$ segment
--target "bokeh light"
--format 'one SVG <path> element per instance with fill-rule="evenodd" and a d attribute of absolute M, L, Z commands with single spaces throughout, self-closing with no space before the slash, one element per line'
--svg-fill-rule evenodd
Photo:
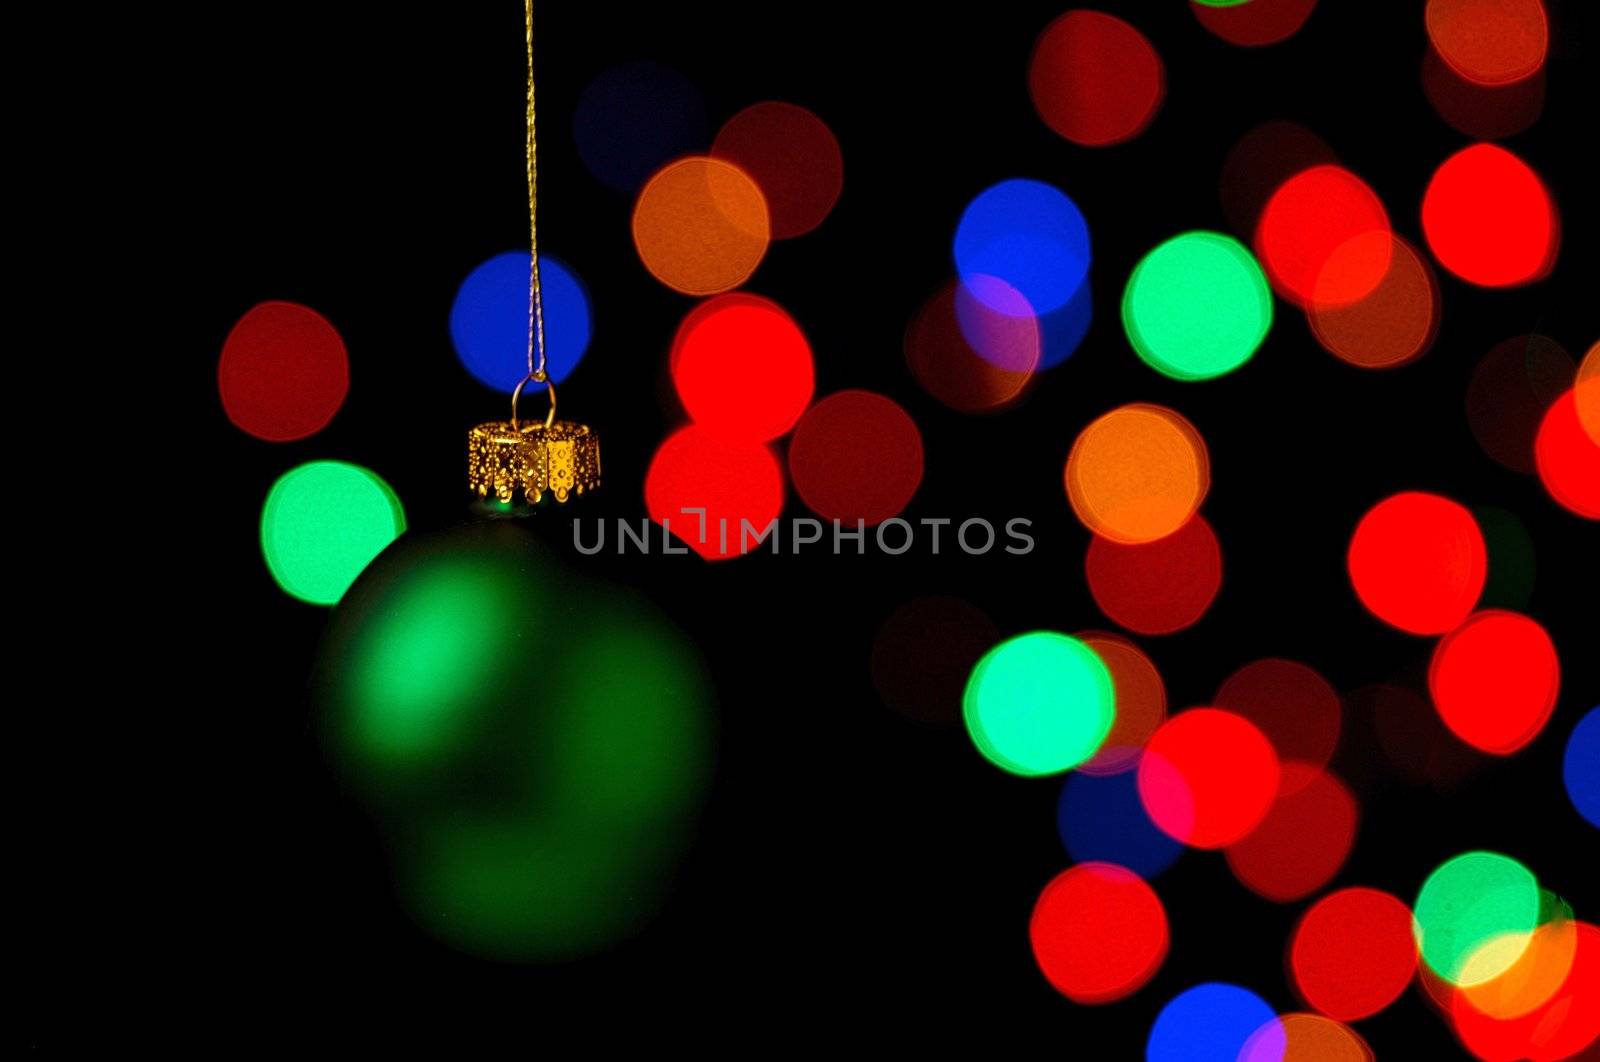
<path fill-rule="evenodd" d="M 1145 1057 L 1148 1062 L 1230 1062 L 1239 1059 L 1246 1044 L 1257 1031 L 1275 1022 L 1277 1015 L 1263 999 L 1245 988 L 1223 982 L 1207 982 L 1188 989 L 1167 1003 L 1158 1015 L 1147 1040 Z M 1258 1045 L 1262 1059 L 1281 1058 L 1283 1043 Z"/>
<path fill-rule="evenodd" d="M 1038 38 L 1029 64 L 1029 87 L 1035 109 L 1050 128 L 1065 139 L 1084 146 L 1097 147 L 1119 144 L 1135 137 L 1149 125 L 1160 107 L 1165 91 L 1165 72 L 1159 55 L 1141 31 L 1119 18 L 1099 11 L 1079 9 L 1066 12 L 1051 23 Z"/>
<path fill-rule="evenodd" d="M 1541 280 L 1553 268 L 1559 245 L 1559 224 L 1555 204 L 1538 175 L 1516 155 L 1496 145 L 1484 143 L 1466 147 L 1443 162 L 1436 170 L 1423 196 L 1422 221 L 1427 244 L 1442 267 L 1471 284 L 1488 287 L 1515 286 Z"/>
<path fill-rule="evenodd" d="M 698 90 L 681 72 L 654 62 L 631 62 L 609 68 L 593 79 L 582 91 L 575 106 L 573 128 L 579 158 L 598 180 L 619 192 L 633 194 L 651 174 L 673 158 L 705 150 L 709 135 L 705 101 Z"/>
<path fill-rule="evenodd" d="M 1456 992 L 1451 999 L 1450 1016 L 1455 1030 L 1465 1046 L 1479 1058 L 1504 1062 L 1527 1059 L 1533 1062 L 1549 1062 L 1577 1057 L 1600 1038 L 1600 929 L 1586 922 L 1575 923 L 1576 941 L 1571 967 L 1565 980 L 1549 1001 L 1522 1017 L 1501 1020 L 1477 1010 L 1467 992 Z"/>
<path fill-rule="evenodd" d="M 1357 239 L 1370 234 L 1389 235 L 1392 230 L 1383 204 L 1365 181 L 1340 165 L 1324 164 L 1297 173 L 1276 190 L 1261 213 L 1254 240 L 1257 255 L 1275 291 L 1302 308 L 1314 300 L 1325 309 L 1346 306 L 1370 295 L 1382 282 L 1389 270 L 1393 241 L 1385 239 Z M 1337 252 L 1339 261 L 1329 269 Z"/>
<path fill-rule="evenodd" d="M 725 292 L 744 283 L 761 263 L 771 241 L 767 202 L 754 180 L 737 166 L 719 159 L 696 156 L 672 162 L 652 176 L 638 195 L 632 218 L 633 239 L 643 265 L 660 283 L 685 294 L 700 296 Z"/>
<path fill-rule="evenodd" d="M 1075 203 L 1057 188 L 1036 180 L 1008 179 L 983 190 L 964 210 L 954 238 L 953 253 L 958 274 L 977 298 L 986 298 L 986 289 L 974 281 L 975 277 L 998 278 L 1021 296 L 1037 315 L 1046 316 L 1068 305 L 1086 284 L 1091 257 L 1089 232 L 1084 216 Z M 1006 314 L 1016 307 L 1009 298 L 992 308 Z"/>
<path fill-rule="evenodd" d="M 1567 980 L 1575 960 L 1578 941 L 1578 927 L 1563 904 L 1546 893 L 1541 913 L 1555 909 L 1533 932 L 1524 945 L 1518 940 L 1511 941 L 1510 946 L 1522 946 L 1521 953 L 1511 965 L 1490 979 L 1461 987 L 1458 992 L 1472 1009 L 1483 1015 L 1503 1021 L 1523 1016 L 1548 1002 Z M 1497 940 L 1487 942 L 1467 964 L 1469 973 L 1477 960 L 1500 967 L 1498 952 L 1508 944 Z"/>
<path fill-rule="evenodd" d="M 1337 163 L 1337 157 L 1330 146 L 1316 134 L 1299 123 L 1283 120 L 1271 120 L 1252 127 L 1230 150 L 1223 163 L 1219 183 L 1219 198 L 1232 230 L 1247 242 L 1254 240 L 1262 210 L 1281 186 L 1298 173 L 1323 165 Z"/>
<path fill-rule="evenodd" d="M 223 344 L 217 371 L 219 396 L 228 420 L 246 433 L 268 442 L 286 442 L 306 438 L 325 428 L 341 407 L 349 391 L 349 360 L 344 342 L 332 324 L 313 309 L 293 302 L 271 301 L 256 305 L 235 324 Z"/>
<path fill-rule="evenodd" d="M 1475 851 L 1456 856 L 1436 868 L 1424 882 L 1414 906 L 1414 929 L 1421 957 L 1435 974 L 1454 985 L 1484 982 L 1502 973 L 1516 961 L 1536 925 L 1540 907 L 1539 889 L 1532 872 L 1512 858 L 1493 852 Z M 1496 962 L 1472 961 L 1486 943 L 1509 941 L 1513 946 L 1500 948 Z"/>
<path fill-rule="evenodd" d="M 1475 140 L 1503 139 L 1525 131 L 1538 121 L 1543 111 L 1546 97 L 1546 76 L 1543 68 L 1524 80 L 1502 85 L 1486 85 L 1462 77 L 1430 45 L 1423 60 L 1421 80 L 1424 93 L 1440 117 L 1457 131 Z"/>
<path fill-rule="evenodd" d="M 669 436 L 658 448 L 649 465 L 644 486 L 646 506 L 651 519 L 707 559 L 721 560 L 757 551 L 765 540 L 762 533 L 781 513 L 784 499 L 783 476 L 777 459 L 763 443 L 725 437 L 692 424 Z"/>
<path fill-rule="evenodd" d="M 1563 781 L 1568 794 L 1578 813 L 1593 826 L 1600 829 L 1600 707 L 1590 709 L 1574 728 L 1567 742 L 1563 760 Z"/>
<path fill-rule="evenodd" d="M 474 269 L 458 289 L 450 314 L 450 332 L 456 352 L 463 365 L 480 382 L 508 394 L 526 377 L 529 334 L 530 253 L 522 251 L 497 254 Z M 587 294 L 579 278 L 559 259 L 540 253 L 540 280 L 547 372 L 556 384 L 565 380 L 586 352 L 592 333 L 592 312 Z"/>
<path fill-rule="evenodd" d="M 1168 920 L 1159 897 L 1136 873 L 1111 863 L 1089 862 L 1064 870 L 1042 890 L 1029 922 L 1029 937 L 1036 962 L 1050 984 L 1065 997 L 1079 1004 L 1103 1004 L 1127 997 L 1148 982 L 1166 958 L 1169 942 Z"/>
<path fill-rule="evenodd" d="M 1385 623 L 1414 634 L 1437 635 L 1457 627 L 1477 604 L 1487 576 L 1487 548 L 1470 511 L 1448 498 L 1421 492 L 1404 492 L 1385 499 L 1366 513 L 1356 528 L 1347 557 L 1347 566 L 1356 594 L 1366 608 Z"/>
<path fill-rule="evenodd" d="M 1091 760 L 1081 765 L 1079 771 L 1090 774 L 1110 775 L 1129 770 L 1136 765 L 1139 751 L 1166 717 L 1167 698 L 1161 675 L 1147 655 L 1129 640 L 1118 635 L 1099 632 L 1081 632 L 1076 636 L 1097 653 L 1110 671 L 1115 692 L 1116 718 L 1099 753 Z M 1123 860 L 1109 859 L 1131 865 Z"/>
<path fill-rule="evenodd" d="M 763 193 L 770 216 L 772 237 L 779 240 L 803 235 L 819 226 L 839 199 L 843 184 L 843 159 L 839 143 L 829 127 L 811 111 L 790 103 L 767 100 L 742 109 L 725 123 L 711 147 L 711 156 L 733 163 L 752 178 Z"/>
<path fill-rule="evenodd" d="M 1265 277 L 1251 252 L 1240 242 L 1219 232 L 1193 231 L 1169 239 L 1149 252 L 1132 271 L 1122 302 L 1122 319 L 1129 341 L 1140 358 L 1163 375 L 1186 381 L 1210 379 L 1236 370 L 1253 356 L 1272 326 L 1272 302 Z"/>
<path fill-rule="evenodd" d="M 1432 700 L 1443 722 L 1462 740 L 1476 748 L 1495 755 L 1509 755 L 1523 748 L 1541 732 L 1554 709 L 1560 685 L 1560 667 L 1555 647 L 1542 626 L 1526 616 L 1503 610 L 1486 610 L 1475 614 L 1437 643 L 1430 665 L 1428 683 Z"/>
<path fill-rule="evenodd" d="M 1431 267 L 1409 243 L 1394 234 L 1375 230 L 1356 236 L 1335 248 L 1316 277 L 1306 310 L 1313 335 L 1328 352 L 1354 366 L 1372 369 L 1395 368 L 1420 358 L 1433 344 L 1440 318 L 1440 301 L 1437 283 Z M 1352 301 L 1343 301 L 1344 294 L 1359 287 L 1371 262 L 1382 259 L 1389 263 L 1380 281 L 1370 292 Z"/>
<path fill-rule="evenodd" d="M 804 413 L 795 428 L 787 453 L 793 487 L 804 503 L 819 516 L 853 526 L 859 521 L 870 527 L 901 513 L 922 481 L 924 460 L 921 436 L 915 423 L 902 407 L 885 396 L 863 390 L 845 390 L 823 398 Z"/>
<path fill-rule="evenodd" d="M 1488 551 L 1488 575 L 1480 604 L 1484 608 L 1524 609 L 1530 600 L 1535 582 L 1537 566 L 1533 540 L 1526 526 L 1516 514 L 1495 506 L 1479 506 L 1473 508 L 1473 514 L 1483 533 Z"/>
<path fill-rule="evenodd" d="M 677 393 L 690 417 L 704 430 L 738 440 L 768 441 L 790 430 L 812 399 L 814 383 L 813 357 L 807 338 L 787 312 L 771 300 L 744 293 L 734 293 L 704 301 L 686 316 L 675 335 L 669 364 Z"/>
<path fill-rule="evenodd" d="M 1120 544 L 1097 535 L 1090 542 L 1085 563 L 1087 583 L 1097 605 L 1108 618 L 1127 630 L 1146 635 L 1170 634 L 1187 628 L 1200 621 L 1221 588 L 1223 567 L 1220 544 L 1205 517 L 1197 515 L 1176 532 L 1158 541 L 1135 545 Z"/>
<path fill-rule="evenodd" d="M 1309 1006 L 1336 1020 L 1348 1022 L 1365 1018 L 1384 1010 L 1402 994 L 1416 971 L 1418 958 L 1411 911 L 1401 900 L 1385 892 L 1361 886 L 1331 892 L 1306 909 L 1293 931 L 1289 949 L 1289 967 L 1295 989 Z"/>
<path fill-rule="evenodd" d="M 1123 544 L 1148 543 L 1171 536 L 1194 517 L 1210 486 L 1209 458 L 1205 442 L 1193 425 L 1177 411 L 1153 404 L 1135 403 L 1111 410 L 1086 426 L 1073 443 L 1064 470 L 1065 489 L 1071 506 L 1083 525 L 1098 536 Z"/>
<path fill-rule="evenodd" d="M 1238 1057 L 1238 1062 L 1373 1062 L 1376 1056 L 1364 1039 L 1346 1025 L 1320 1014 L 1294 1013 L 1276 1019 L 1253 1034 Z"/>
<path fill-rule="evenodd" d="M 973 670 L 964 694 L 963 717 L 970 736 L 983 757 L 1006 771 L 1025 776 L 1052 774 L 1069 769 L 1094 756 L 1109 730 L 1115 714 L 1114 693 L 1110 672 L 1091 648 L 1075 638 L 1054 632 L 1038 631 L 1013 637 L 988 651 Z"/>
<path fill-rule="evenodd" d="M 909 370 L 920 386 L 943 405 L 963 413 L 997 412 L 1016 403 L 1027 389 L 1040 362 L 1041 332 L 1035 318 L 1014 316 L 991 308 L 972 295 L 965 284 L 955 281 L 945 286 L 919 309 L 908 327 L 903 348 Z M 981 291 L 1016 290 L 998 280 L 975 279 Z"/>
<path fill-rule="evenodd" d="M 1310 16 L 1318 0 L 1253 0 L 1227 5 L 1208 4 L 1195 0 L 1191 5 L 1191 10 L 1202 25 L 1214 35 L 1234 45 L 1245 47 L 1261 47 L 1281 42 L 1296 33 Z"/>
<path fill-rule="evenodd" d="M 1549 47 L 1549 27 L 1542 0 L 1427 0 L 1424 20 L 1430 43 L 1438 55 L 1462 78 L 1484 85 L 1503 85 L 1529 78 L 1543 66 Z"/>
<path fill-rule="evenodd" d="M 1316 765 L 1289 761 L 1282 763 L 1278 793 L 1264 819 L 1244 837 L 1226 848 L 1226 861 L 1238 880 L 1256 895 L 1284 904 L 1304 898 L 1325 887 L 1343 866 L 1354 845 L 1359 815 L 1354 795 L 1336 776 Z"/>
<path fill-rule="evenodd" d="M 1011 372 L 1030 373 L 1040 365 L 1042 345 L 1041 323 L 1021 293 L 998 278 L 974 274 L 968 282 L 955 284 L 955 314 L 962 335 L 972 350 L 996 367 Z"/>
<path fill-rule="evenodd" d="M 272 485 L 263 507 L 260 525 L 261 545 L 267 568 L 284 593 L 315 605 L 336 604 L 366 566 L 407 528 L 400 501 L 388 484 L 368 469 L 338 461 L 312 461 L 288 471 Z"/>
<path fill-rule="evenodd" d="M 968 676 L 981 657 L 999 640 L 999 630 L 983 611 L 961 598 L 944 595 L 927 595 L 910 600 L 895 610 L 880 627 L 872 647 L 869 665 L 873 683 L 883 701 L 905 717 L 934 726 L 955 726 L 960 724 L 962 699 Z"/>
<path fill-rule="evenodd" d="M 1440 792 L 1449 792 L 1473 775 L 1485 762 L 1484 755 L 1463 742 L 1447 729 L 1424 693 L 1405 685 L 1380 683 L 1361 688 L 1350 695 L 1348 703 L 1370 721 L 1382 753 L 1397 775 L 1409 784 L 1429 786 Z"/>
<path fill-rule="evenodd" d="M 1303 663 L 1280 658 L 1267 658 L 1244 665 L 1224 681 L 1211 701 L 1212 706 L 1229 710 L 1253 722 L 1272 743 L 1280 758 L 1320 767 L 1327 765 L 1338 743 L 1342 725 L 1340 696 L 1321 674 Z M 1286 792 L 1293 792 L 1294 781 L 1285 776 L 1283 785 Z"/>
<path fill-rule="evenodd" d="M 1240 716 L 1213 708 L 1192 708 L 1169 719 L 1152 736 L 1139 763 L 1137 778 L 1141 799 L 1152 821 L 1164 832 L 1193 848 L 1220 849 L 1242 839 L 1264 820 L 1278 791 L 1281 769 L 1271 745 L 1260 731 Z"/>
<path fill-rule="evenodd" d="M 1132 771 L 1102 776 L 1086 774 L 1079 770 L 1068 775 L 1057 803 L 1057 829 L 1067 853 L 1078 863 L 1106 862 L 1124 866 L 1148 880 L 1170 868 L 1183 853 L 1183 844 L 1158 828 L 1146 812 L 1138 790 L 1137 775 Z M 1134 763 L 1136 767 L 1139 751 L 1134 750 Z"/>
<path fill-rule="evenodd" d="M 1540 479 L 1553 500 L 1573 513 L 1590 520 L 1600 520 L 1600 444 L 1586 432 L 1579 418 L 1577 400 L 1578 390 L 1574 388 L 1564 393 L 1547 411 L 1540 425 L 1535 442 L 1535 458 Z"/>
<path fill-rule="evenodd" d="M 1473 435 L 1488 456 L 1503 466 L 1525 474 L 1535 473 L 1535 439 L 1546 412 L 1569 387 L 1576 367 L 1570 355 L 1553 339 L 1538 334 L 1512 337 L 1494 345 L 1479 361 L 1469 380 L 1465 398 L 1466 418 Z"/>
<path fill-rule="evenodd" d="M 1575 383 L 1575 401 L 1580 424 L 1595 443 L 1600 445 L 1600 342 L 1596 342 L 1588 351 L 1580 364 Z"/>

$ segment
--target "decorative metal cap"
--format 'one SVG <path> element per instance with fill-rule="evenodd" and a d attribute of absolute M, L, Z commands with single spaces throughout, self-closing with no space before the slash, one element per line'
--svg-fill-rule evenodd
<path fill-rule="evenodd" d="M 482 498 L 492 494 L 500 502 L 510 502 L 520 489 L 529 504 L 537 504 L 548 490 L 562 504 L 571 496 L 600 487 L 601 480 L 599 437 L 586 425 L 565 421 L 516 425 L 507 421 L 480 424 L 469 431 L 468 448 L 469 488 Z"/>

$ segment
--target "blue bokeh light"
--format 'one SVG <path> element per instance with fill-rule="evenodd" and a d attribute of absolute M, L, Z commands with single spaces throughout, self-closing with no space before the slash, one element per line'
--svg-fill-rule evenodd
<path fill-rule="evenodd" d="M 1106 862 L 1121 865 L 1148 880 L 1170 868 L 1183 852 L 1184 845 L 1157 828 L 1145 811 L 1137 789 L 1137 770 L 1130 769 L 1107 777 L 1076 772 L 1069 775 L 1058 799 L 1057 824 L 1062 843 L 1074 862 Z"/>
<path fill-rule="evenodd" d="M 1191 988 L 1169 1001 L 1155 1020 L 1146 1047 L 1146 1062 L 1237 1062 L 1246 1045 L 1250 1043 L 1249 1062 L 1275 1062 L 1282 1058 L 1286 1041 L 1274 1010 L 1256 994 L 1236 985 L 1211 981 Z M 1276 1042 L 1266 1026 L 1277 1026 Z M 1264 1034 L 1251 1041 L 1259 1030 Z"/>
<path fill-rule="evenodd" d="M 965 283 L 976 284 L 981 276 L 998 278 L 1015 289 L 1042 319 L 1067 306 L 1085 285 L 1091 258 L 1089 232 L 1083 215 L 1074 202 L 1059 190 L 1043 182 L 1013 178 L 995 185 L 978 194 L 964 211 L 956 231 L 953 250 L 957 272 Z M 977 286 L 974 293 L 983 298 L 983 289 Z M 993 308 L 1005 312 L 1008 306 L 1001 304 Z"/>
<path fill-rule="evenodd" d="M 528 314 L 530 256 L 528 252 L 507 252 L 492 257 L 473 270 L 459 288 L 450 315 L 450 332 L 458 357 L 474 378 L 508 395 L 527 374 Z M 576 275 L 563 262 L 541 253 L 540 268 L 547 369 L 553 382 L 560 384 L 580 362 L 592 337 L 592 317 L 587 293 Z"/>
<path fill-rule="evenodd" d="M 1576 725 L 1567 743 L 1563 764 L 1563 778 L 1570 799 L 1581 816 L 1592 825 L 1600 829 L 1600 707 L 1594 707 Z"/>
<path fill-rule="evenodd" d="M 686 154 L 705 153 L 710 141 L 705 98 L 681 72 L 654 62 L 631 62 L 612 67 L 594 78 L 579 95 L 574 114 L 574 135 L 580 159 L 598 180 L 617 191 L 632 194 L 664 163 Z"/>

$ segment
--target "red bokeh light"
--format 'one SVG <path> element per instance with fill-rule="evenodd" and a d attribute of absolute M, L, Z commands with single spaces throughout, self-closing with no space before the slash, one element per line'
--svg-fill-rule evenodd
<path fill-rule="evenodd" d="M 854 526 L 858 520 L 870 526 L 900 514 L 921 483 L 924 469 L 923 445 L 917 426 L 903 408 L 885 396 L 862 390 L 845 390 L 821 399 L 802 416 L 791 439 L 788 456 L 791 479 L 800 498 L 819 516 Z"/>
<path fill-rule="evenodd" d="M 807 340 L 792 318 L 779 306 L 767 299 L 743 293 L 732 293 L 709 299 L 692 310 L 679 327 L 671 352 L 671 371 L 680 400 L 695 423 L 709 432 L 740 441 L 765 442 L 789 431 L 812 398 L 814 382 L 813 356 Z"/>
<path fill-rule="evenodd" d="M 1503 610 L 1488 610 L 1476 614 L 1437 643 L 1428 675 L 1429 691 L 1439 715 L 1452 732 L 1473 747 L 1497 755 L 1510 755 L 1531 742 L 1545 726 L 1555 705 L 1560 684 L 1560 664 L 1552 641 L 1541 625 L 1526 616 Z"/>
<path fill-rule="evenodd" d="M 1305 126 L 1291 121 L 1271 120 L 1254 127 L 1231 148 L 1223 163 L 1219 183 L 1219 197 L 1231 227 L 1246 242 L 1253 241 L 1262 210 L 1275 192 L 1293 176 L 1314 167 L 1337 162 L 1337 157 L 1329 145 Z"/>
<path fill-rule="evenodd" d="M 1549 27 L 1542 0 L 1427 0 L 1424 22 L 1432 48 L 1462 78 L 1481 85 L 1507 85 L 1530 77 L 1543 66 L 1548 51 Z"/>
<path fill-rule="evenodd" d="M 1334 1019 L 1347 1022 L 1368 1017 L 1390 1006 L 1404 991 L 1416 970 L 1418 959 L 1410 908 L 1396 897 L 1372 888 L 1357 887 L 1338 890 L 1320 899 L 1305 911 L 1291 936 L 1289 964 L 1295 988 L 1309 1006 Z"/>
<path fill-rule="evenodd" d="M 1351 241 L 1370 233 L 1389 234 L 1392 228 L 1380 199 L 1362 179 L 1338 165 L 1320 165 L 1296 174 L 1279 187 L 1263 208 L 1255 234 L 1256 254 L 1277 292 L 1294 303 L 1305 307 L 1314 297 L 1323 308 L 1349 305 L 1373 292 L 1384 279 L 1390 264 L 1390 243 L 1385 240 Z M 1328 276 L 1327 264 L 1344 247 L 1339 269 Z"/>
<path fill-rule="evenodd" d="M 1137 785 L 1146 812 L 1161 831 L 1195 848 L 1219 849 L 1240 840 L 1264 820 L 1278 791 L 1281 768 L 1270 742 L 1254 725 L 1236 714 L 1212 708 L 1195 708 L 1181 713 L 1166 721 L 1150 739 L 1138 766 Z"/>
<path fill-rule="evenodd" d="M 1326 679 L 1309 666 L 1287 659 L 1267 658 L 1245 665 L 1223 682 L 1211 704 L 1234 712 L 1253 722 L 1271 741 L 1280 758 L 1320 767 L 1327 764 L 1337 745 L 1342 726 L 1340 697 Z M 1287 775 L 1283 787 L 1292 792 Z"/>
<path fill-rule="evenodd" d="M 652 459 L 645 479 L 645 501 L 651 519 L 669 529 L 672 534 L 707 559 L 720 560 L 741 555 L 742 521 L 748 521 L 754 530 L 744 536 L 748 553 L 760 549 L 759 533 L 781 513 L 784 497 L 783 477 L 777 460 L 766 445 L 719 436 L 695 424 L 677 431 L 663 442 Z M 705 515 L 682 511 L 703 508 Z"/>
<path fill-rule="evenodd" d="M 1539 176 L 1519 158 L 1501 147 L 1487 143 L 1470 146 L 1447 159 L 1435 172 L 1424 195 L 1422 219 L 1426 241 L 1440 265 L 1465 281 L 1485 287 L 1517 286 L 1541 279 L 1553 268 L 1559 245 L 1559 224 L 1554 203 Z"/>
<path fill-rule="evenodd" d="M 1561 395 L 1545 414 L 1535 441 L 1535 457 L 1540 478 L 1552 498 L 1572 512 L 1591 520 L 1600 520 L 1600 443 L 1586 431 L 1580 418 L 1577 387 Z M 1600 383 L 1587 381 L 1581 385 L 1592 390 L 1600 387 Z"/>
<path fill-rule="evenodd" d="M 1148 635 L 1172 633 L 1196 624 L 1214 601 L 1222 582 L 1221 546 L 1207 521 L 1197 514 L 1175 533 L 1156 541 L 1129 546 L 1095 535 L 1091 540 L 1085 563 L 1087 581 L 1094 600 L 1109 619 L 1129 630 Z"/>
<path fill-rule="evenodd" d="M 1451 992 L 1449 1010 L 1451 1021 L 1463 1044 L 1477 1057 L 1492 1062 L 1515 1062 L 1522 1059 L 1545 1062 L 1572 1058 L 1600 1039 L 1600 928 L 1581 922 L 1576 924 L 1577 942 L 1571 967 L 1564 982 L 1549 1001 L 1525 1015 L 1505 1021 L 1483 1013 L 1473 1006 L 1468 992 Z"/>
<path fill-rule="evenodd" d="M 1252 0 L 1235 6 L 1218 7 L 1191 2 L 1190 9 L 1205 28 L 1222 39 L 1238 46 L 1255 47 L 1274 44 L 1286 39 L 1299 30 L 1309 17 L 1316 6 L 1317 0 Z"/>
<path fill-rule="evenodd" d="M 1154 890 L 1130 870 L 1108 863 L 1089 862 L 1072 867 L 1054 878 L 1039 895 L 1030 921 L 1029 936 L 1036 961 L 1052 987 L 1074 1002 L 1086 1004 L 1106 1003 L 1126 997 L 1145 984 L 1159 968 L 1169 949 L 1169 928 L 1163 905 Z"/>
<path fill-rule="evenodd" d="M 1141 750 L 1151 735 L 1166 718 L 1167 699 L 1164 683 L 1152 660 L 1131 641 L 1118 635 L 1099 632 L 1082 632 L 1076 636 L 1092 649 L 1106 665 L 1112 676 L 1116 709 L 1113 724 L 1095 757 L 1079 766 L 1078 770 L 1091 775 L 1110 775 L 1120 773 L 1136 766 Z"/>
<path fill-rule="evenodd" d="M 1533 76 L 1511 84 L 1493 86 L 1480 84 L 1461 77 L 1430 46 L 1423 62 L 1422 83 L 1425 95 L 1443 120 L 1468 137 L 1480 140 L 1500 139 L 1514 135 L 1531 127 L 1541 117 L 1546 97 L 1546 76 L 1542 68 Z"/>
<path fill-rule="evenodd" d="M 1039 328 L 1033 317 L 1015 317 L 989 308 L 976 298 L 962 299 L 959 282 L 951 282 L 925 303 L 908 326 L 904 347 L 908 369 L 922 387 L 942 404 L 963 413 L 993 412 L 1014 404 L 1022 395 L 1034 377 L 1042 349 Z M 963 331 L 963 315 L 968 328 L 979 335 L 971 341 Z M 974 347 L 975 342 L 983 347 L 988 356 Z"/>
<path fill-rule="evenodd" d="M 1039 36 L 1029 66 L 1029 88 L 1036 110 L 1049 127 L 1064 138 L 1084 146 L 1107 146 L 1127 141 L 1138 135 L 1152 120 L 1164 97 L 1165 79 L 1162 61 L 1146 37 L 1130 24 L 1112 15 L 1090 10 L 1072 10 L 1056 19 Z"/>
<path fill-rule="evenodd" d="M 757 183 L 767 201 L 773 238 L 793 238 L 815 229 L 824 220 L 842 193 L 843 161 L 839 143 L 827 125 L 811 111 L 788 102 L 768 101 L 751 105 L 730 118 L 717 135 L 710 154 L 739 166 Z"/>
<path fill-rule="evenodd" d="M 1347 556 L 1347 566 L 1356 594 L 1364 605 L 1382 621 L 1412 634 L 1439 635 L 1459 625 L 1476 606 L 1487 576 L 1487 551 L 1482 533 L 1469 510 L 1449 499 L 1419 491 L 1393 495 L 1372 508 L 1357 525 Z"/>
<path fill-rule="evenodd" d="M 1278 794 L 1263 821 L 1246 836 L 1226 849 L 1226 860 L 1238 880 L 1257 895 L 1281 903 L 1303 899 L 1325 886 L 1344 864 L 1354 843 L 1358 819 L 1358 805 L 1347 787 L 1332 774 L 1311 763 L 1284 762 Z"/>
<path fill-rule="evenodd" d="M 235 324 L 224 343 L 218 365 L 218 390 L 224 410 L 232 424 L 254 437 L 273 443 L 304 439 L 325 428 L 341 407 L 349 391 L 349 364 L 345 344 L 332 323 L 311 308 L 287 301 L 270 301 L 256 305 Z"/>

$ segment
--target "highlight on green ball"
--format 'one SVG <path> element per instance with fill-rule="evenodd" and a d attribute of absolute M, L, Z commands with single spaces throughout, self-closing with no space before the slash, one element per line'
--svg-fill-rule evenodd
<path fill-rule="evenodd" d="M 1034 631 L 1005 640 L 981 657 L 970 675 L 963 698 L 963 716 L 968 733 L 980 753 L 993 764 L 1013 774 L 1032 777 L 1060 773 L 1092 759 L 1105 740 L 1115 719 L 1115 695 L 1110 671 L 1097 654 L 1079 639 L 1052 631 Z"/>

